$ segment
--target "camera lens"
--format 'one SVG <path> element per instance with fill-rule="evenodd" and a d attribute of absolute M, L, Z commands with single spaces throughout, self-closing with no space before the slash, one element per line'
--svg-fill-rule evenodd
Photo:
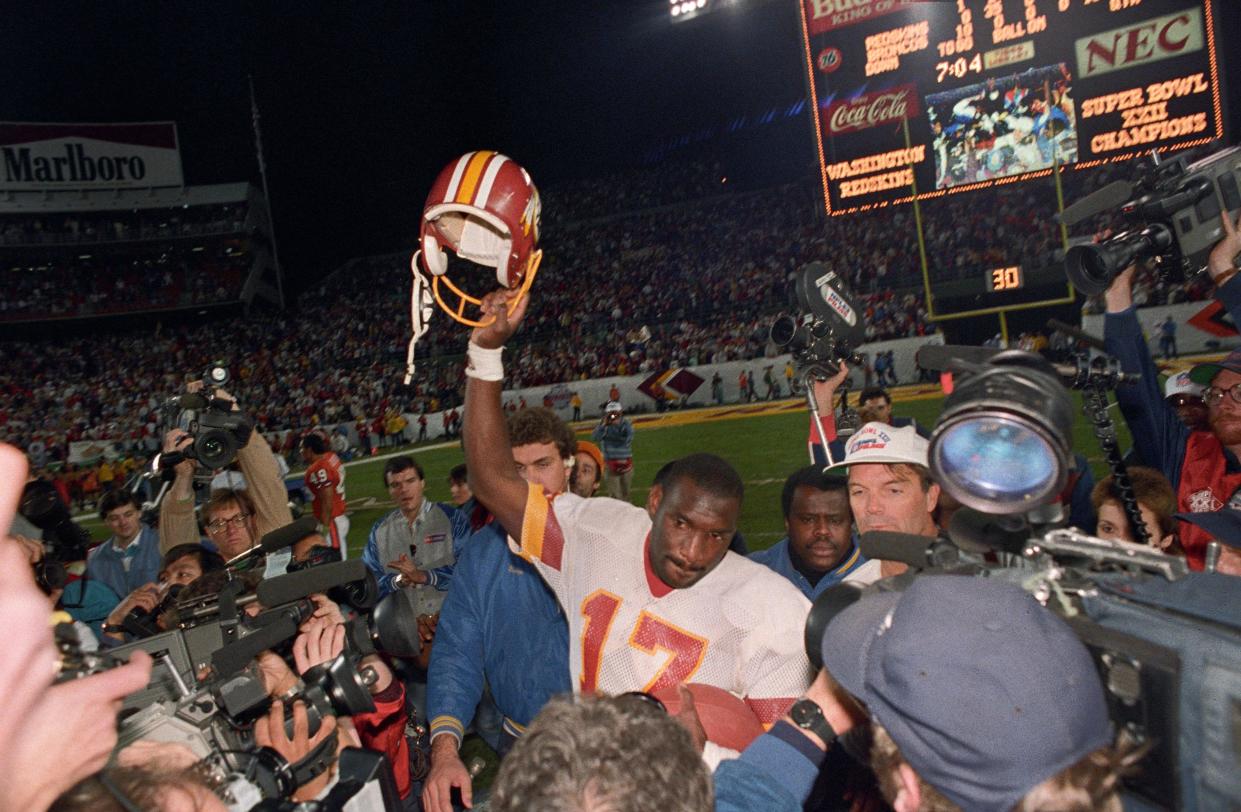
<path fill-rule="evenodd" d="M 234 458 L 237 447 L 230 435 L 222 430 L 208 430 L 201 433 L 194 445 L 196 454 L 200 462 L 205 466 L 212 468 L 219 468 L 228 465 Z"/>
<path fill-rule="evenodd" d="M 797 323 L 793 316 L 786 314 L 780 314 L 772 323 L 769 334 L 771 342 L 779 347 L 787 346 L 792 342 L 797 331 Z"/>
<path fill-rule="evenodd" d="M 932 451 L 931 467 L 939 474 L 942 485 L 967 506 L 1005 513 L 1023 511 L 1044 503 L 1059 491 L 1063 478 L 1063 466 L 1056 446 L 1040 427 L 1012 415 L 976 413 L 942 428 Z"/>

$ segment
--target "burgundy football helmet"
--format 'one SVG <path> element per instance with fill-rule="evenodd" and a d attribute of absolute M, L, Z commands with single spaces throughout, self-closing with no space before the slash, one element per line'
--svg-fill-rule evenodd
<path fill-rule="evenodd" d="M 467 260 L 495 268 L 497 281 L 503 288 L 520 288 L 520 294 L 509 303 L 510 312 L 527 292 L 541 260 L 542 252 L 538 247 L 541 206 L 539 194 L 528 173 L 510 158 L 493 151 L 473 151 L 465 154 L 451 162 L 442 170 L 433 185 L 425 205 L 420 230 L 421 265 L 431 277 L 433 294 L 442 309 L 459 322 L 472 326 L 481 326 L 486 323 L 467 318 L 464 311 L 467 304 L 479 305 L 480 299 L 466 293 L 448 278 L 448 250 Z M 441 281 L 456 298 L 455 302 L 446 302 L 440 287 Z"/>

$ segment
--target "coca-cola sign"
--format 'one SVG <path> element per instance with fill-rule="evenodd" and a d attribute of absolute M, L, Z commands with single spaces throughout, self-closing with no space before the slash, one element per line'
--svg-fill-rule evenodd
<path fill-rule="evenodd" d="M 864 94 L 850 99 L 833 103 L 828 109 L 824 118 L 824 125 L 829 135 L 837 135 L 848 132 L 861 130 L 887 123 L 915 117 L 921 115 L 916 86 L 908 84 L 891 89 Z"/>

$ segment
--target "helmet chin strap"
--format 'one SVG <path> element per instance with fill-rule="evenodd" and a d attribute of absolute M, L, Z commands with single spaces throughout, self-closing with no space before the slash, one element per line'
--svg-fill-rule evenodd
<path fill-rule="evenodd" d="M 411 298 L 411 315 L 412 335 L 407 347 L 406 368 L 403 383 L 408 386 L 413 379 L 415 372 L 415 349 L 417 341 L 427 332 L 434 307 L 431 291 L 426 279 L 419 267 L 419 252 L 415 252 L 411 261 L 411 268 L 413 279 Z"/>

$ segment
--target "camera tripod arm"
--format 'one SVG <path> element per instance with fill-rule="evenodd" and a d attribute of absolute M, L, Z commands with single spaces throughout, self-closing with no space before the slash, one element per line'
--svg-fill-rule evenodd
<path fill-rule="evenodd" d="M 833 457 L 829 439 L 825 435 L 822 425 L 822 417 L 819 404 L 814 392 L 814 385 L 817 380 L 813 373 L 806 373 L 803 378 L 806 400 L 811 416 L 813 428 L 813 435 L 817 435 L 818 439 L 822 446 L 827 460 L 826 467 L 834 466 L 837 462 Z M 809 452 L 811 464 L 816 464 L 813 449 L 814 436 L 812 435 Z"/>

